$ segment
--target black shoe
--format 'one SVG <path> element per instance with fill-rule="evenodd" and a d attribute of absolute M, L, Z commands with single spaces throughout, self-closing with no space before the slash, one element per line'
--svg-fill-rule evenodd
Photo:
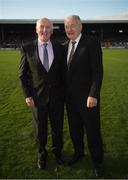
<path fill-rule="evenodd" d="M 56 159 L 57 164 L 62 165 L 62 164 L 66 164 L 66 161 L 61 157 L 63 156 L 57 156 L 55 157 Z"/>
<path fill-rule="evenodd" d="M 74 154 L 72 158 L 70 160 L 69 158 L 68 165 L 72 165 L 79 161 L 79 160 L 83 158 L 84 154 Z"/>
<path fill-rule="evenodd" d="M 54 149 L 53 152 L 54 155 L 57 163 L 58 164 L 60 165 L 65 164 L 65 160 L 63 159 L 61 150 Z"/>
<path fill-rule="evenodd" d="M 46 165 L 47 154 L 45 153 L 41 153 L 37 163 L 38 168 L 41 169 L 45 169 Z"/>
<path fill-rule="evenodd" d="M 97 178 L 103 177 L 104 173 L 104 166 L 101 164 L 95 167 L 95 174 Z"/>
<path fill-rule="evenodd" d="M 46 160 L 40 161 L 42 160 L 38 160 L 37 164 L 39 169 L 45 169 L 46 165 Z"/>

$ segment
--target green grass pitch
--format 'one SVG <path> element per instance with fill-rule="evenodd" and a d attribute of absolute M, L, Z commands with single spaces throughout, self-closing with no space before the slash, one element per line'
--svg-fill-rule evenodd
<path fill-rule="evenodd" d="M 0 179 L 90 179 L 95 178 L 93 167 L 88 150 L 85 136 L 85 157 L 78 163 L 72 166 L 63 166 L 57 165 L 51 150 L 51 137 L 49 129 L 48 142 L 48 158 L 46 170 L 42 171 L 38 169 L 36 164 L 37 160 L 37 149 L 33 134 L 33 129 L 32 118 L 30 110 L 25 104 L 18 77 L 18 70 L 20 58 L 20 54 L 19 51 L 9 51 L 1 50 L 0 53 Z M 101 93 L 101 124 L 105 155 L 105 174 L 104 178 L 109 179 L 128 179 L 128 49 L 103 49 L 104 78 Z M 66 113 L 65 112 L 64 131 L 64 148 L 63 153 L 67 159 L 73 152 L 72 144 L 69 135 Z"/>

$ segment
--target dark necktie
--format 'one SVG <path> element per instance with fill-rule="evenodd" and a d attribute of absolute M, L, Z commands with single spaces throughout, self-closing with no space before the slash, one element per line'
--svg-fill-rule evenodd
<path fill-rule="evenodd" d="M 48 54 L 47 47 L 47 43 L 43 44 L 44 48 L 43 52 L 44 52 L 43 64 L 47 72 L 49 71 L 49 65 Z"/>
<path fill-rule="evenodd" d="M 72 42 L 72 47 L 69 57 L 68 64 L 68 68 L 69 68 L 72 60 L 75 48 L 75 45 L 76 41 L 72 41 L 71 44 Z"/>

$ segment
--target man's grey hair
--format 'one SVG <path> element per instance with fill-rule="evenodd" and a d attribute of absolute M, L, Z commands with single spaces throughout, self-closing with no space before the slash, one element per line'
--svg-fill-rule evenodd
<path fill-rule="evenodd" d="M 82 23 L 80 17 L 77 15 L 69 15 L 71 16 L 67 16 L 65 20 L 66 22 L 66 19 L 71 18 L 75 19 L 77 22 L 77 23 L 81 25 Z"/>
<path fill-rule="evenodd" d="M 81 20 L 79 16 L 77 15 L 71 15 L 72 17 L 81 22 Z"/>
<path fill-rule="evenodd" d="M 47 18 L 39 18 L 41 19 L 37 19 L 36 24 L 36 28 L 37 28 L 39 23 L 46 20 L 47 21 L 51 24 L 51 28 L 53 29 L 53 24 L 51 20 Z"/>

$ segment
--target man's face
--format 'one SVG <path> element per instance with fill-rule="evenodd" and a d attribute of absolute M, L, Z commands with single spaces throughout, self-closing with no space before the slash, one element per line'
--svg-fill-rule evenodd
<path fill-rule="evenodd" d="M 36 32 L 38 35 L 38 37 L 41 41 L 46 42 L 50 39 L 52 32 L 53 34 L 52 24 L 48 21 L 50 20 L 44 19 L 39 21 L 38 20 L 36 27 Z"/>
<path fill-rule="evenodd" d="M 74 40 L 78 37 L 81 32 L 82 28 L 82 25 L 80 23 L 79 24 L 77 20 L 74 20 L 76 19 L 72 17 L 68 17 L 65 21 L 65 31 L 67 36 L 70 40 Z"/>

